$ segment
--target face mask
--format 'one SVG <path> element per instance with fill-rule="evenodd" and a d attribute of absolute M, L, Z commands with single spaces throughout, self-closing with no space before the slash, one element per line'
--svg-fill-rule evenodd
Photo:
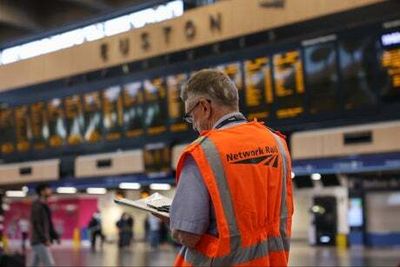
<path fill-rule="evenodd" d="M 200 127 L 201 123 L 200 119 L 201 121 L 200 117 L 196 122 L 194 121 L 192 125 L 193 130 L 197 132 L 197 134 L 201 134 L 201 132 L 204 131 L 200 129 L 203 127 Z"/>
<path fill-rule="evenodd" d="M 196 128 L 194 124 L 193 123 L 192 128 L 197 134 L 200 134 L 200 131 Z"/>

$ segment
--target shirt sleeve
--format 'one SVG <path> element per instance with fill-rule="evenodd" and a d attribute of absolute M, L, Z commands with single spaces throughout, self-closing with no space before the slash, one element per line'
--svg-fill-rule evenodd
<path fill-rule="evenodd" d="M 171 206 L 170 217 L 170 228 L 174 230 L 179 230 L 201 235 L 207 231 L 210 223 L 210 196 L 204 183 L 197 165 L 192 157 L 188 156 L 185 160 L 182 171 L 180 175 L 179 180 L 174 199 Z"/>

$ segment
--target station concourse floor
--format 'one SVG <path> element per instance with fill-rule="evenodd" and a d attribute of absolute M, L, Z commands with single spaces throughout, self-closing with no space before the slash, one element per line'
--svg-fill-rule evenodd
<path fill-rule="evenodd" d="M 177 249 L 169 245 L 163 245 L 157 250 L 151 250 L 144 242 L 135 242 L 129 249 L 119 250 L 115 244 L 105 244 L 102 250 L 98 250 L 93 252 L 88 248 L 75 249 L 70 246 L 62 245 L 53 247 L 52 252 L 56 262 L 56 266 L 171 266 L 174 260 Z M 396 267 L 400 266 L 400 247 L 380 248 L 372 248 L 354 247 L 347 249 L 338 249 L 334 247 L 311 247 L 306 242 L 296 241 L 291 243 L 290 266 L 392 266 Z M 28 249 L 27 256 L 27 266 L 31 266 L 32 253 Z"/>

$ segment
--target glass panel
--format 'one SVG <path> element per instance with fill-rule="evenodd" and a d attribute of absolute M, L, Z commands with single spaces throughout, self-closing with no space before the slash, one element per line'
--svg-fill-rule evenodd
<path fill-rule="evenodd" d="M 86 141 L 91 143 L 101 141 L 101 133 L 102 131 L 101 126 L 102 116 L 101 107 L 100 92 L 94 92 L 90 93 L 84 95 L 84 117 L 85 125 L 84 134 L 84 138 Z"/>
<path fill-rule="evenodd" d="M 144 132 L 144 105 L 143 107 L 144 101 L 144 97 L 143 90 L 141 82 L 132 82 L 134 83 L 127 84 L 123 86 L 124 102 L 124 122 L 125 132 L 127 137 L 134 137 L 142 135 Z"/>
<path fill-rule="evenodd" d="M 307 92 L 309 100 L 309 104 L 310 108 L 309 111 L 311 114 L 326 113 L 333 113 L 337 108 L 337 85 L 338 81 L 335 43 L 326 43 L 323 44 L 312 46 L 305 48 L 305 69 L 307 84 Z"/>
<path fill-rule="evenodd" d="M 340 65 L 342 77 L 343 78 L 341 87 L 344 93 L 344 109 L 349 110 L 370 106 L 376 104 L 376 96 L 373 91 L 373 86 L 372 84 L 373 78 L 376 74 L 373 69 L 374 63 L 373 56 L 374 44 L 371 38 L 360 38 L 356 39 L 352 39 L 341 41 L 339 46 L 340 60 Z"/>
<path fill-rule="evenodd" d="M 103 98 L 103 122 L 105 137 L 109 141 L 118 139 L 121 137 L 123 121 L 123 106 L 121 90 L 121 86 L 114 86 L 107 89 L 102 92 Z"/>
<path fill-rule="evenodd" d="M 303 69 L 300 52 L 296 50 L 273 55 L 274 75 L 274 80 L 276 113 L 277 119 L 290 118 L 298 116 L 304 112 L 304 90 L 305 92 L 304 84 Z"/>

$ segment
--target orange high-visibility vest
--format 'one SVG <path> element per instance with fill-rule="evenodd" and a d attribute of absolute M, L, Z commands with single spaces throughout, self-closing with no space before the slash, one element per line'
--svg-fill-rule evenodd
<path fill-rule="evenodd" d="M 287 266 L 293 209 L 293 201 L 291 179 L 291 162 L 286 144 L 282 137 L 270 130 L 260 123 L 254 121 L 237 125 L 224 129 L 212 130 L 204 133 L 185 149 L 178 162 L 176 178 L 180 175 L 186 156 L 191 155 L 196 162 L 206 187 L 210 195 L 215 212 L 218 232 L 218 237 L 207 234 L 203 235 L 194 250 L 183 246 L 175 261 L 175 266 Z"/>

